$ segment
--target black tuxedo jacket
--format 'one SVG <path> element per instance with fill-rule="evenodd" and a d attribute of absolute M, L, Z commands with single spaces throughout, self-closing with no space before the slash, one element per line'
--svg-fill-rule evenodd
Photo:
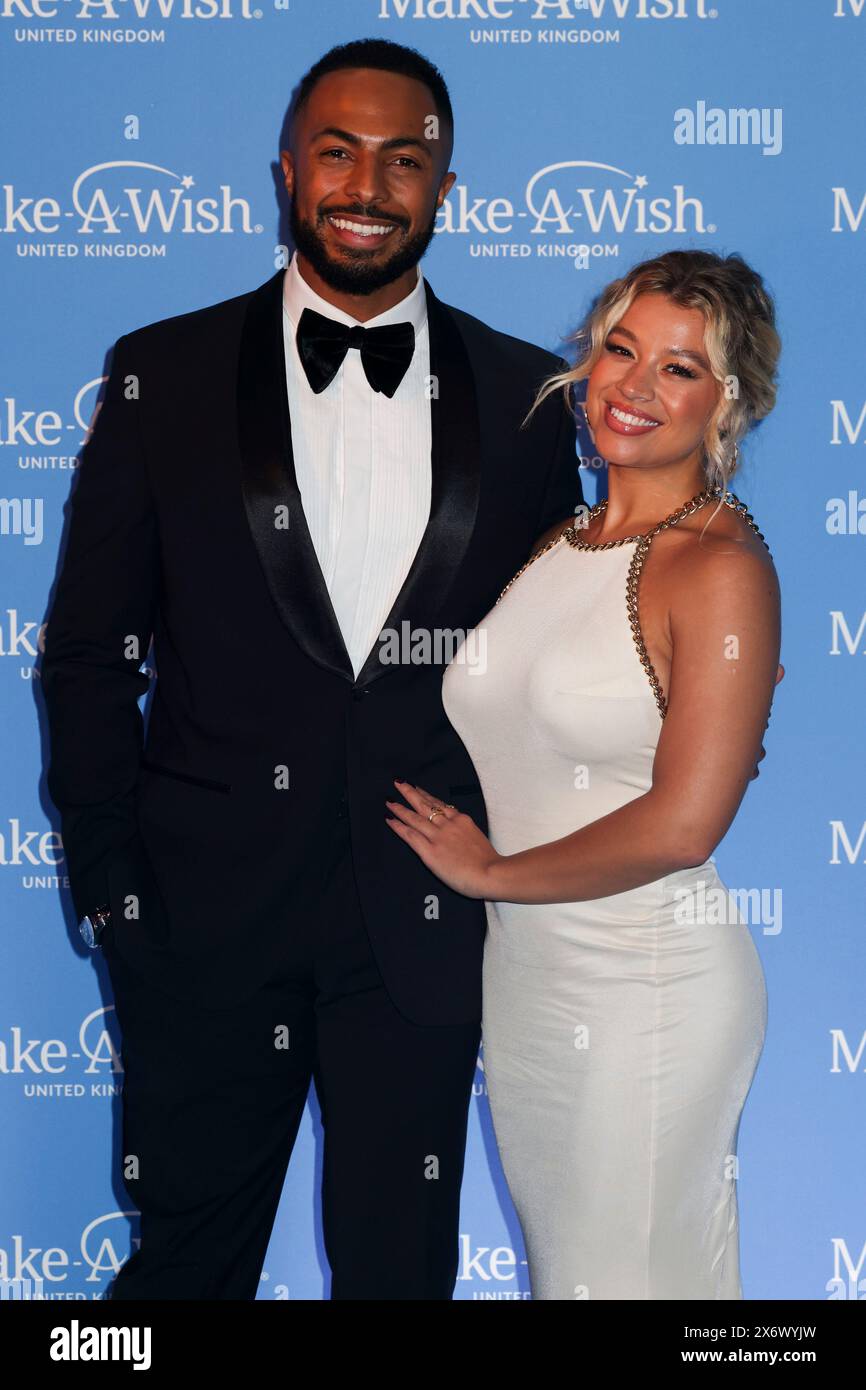
<path fill-rule="evenodd" d="M 385 824 L 385 797 L 396 799 L 395 777 L 415 782 L 470 813 L 486 831 L 485 807 L 472 762 L 442 709 L 443 664 L 382 664 L 377 645 L 355 679 L 309 534 L 294 471 L 281 320 L 282 270 L 255 291 L 134 331 L 118 339 L 103 403 L 84 451 L 72 500 L 68 541 L 47 626 L 42 674 L 51 748 L 48 789 L 59 810 L 73 904 L 78 917 L 109 901 L 115 947 L 131 965 L 172 992 L 221 1006 L 248 998 L 268 972 L 300 913 L 315 912 L 314 867 L 338 815 L 348 813 L 359 893 L 371 941 L 389 993 L 403 1015 L 420 1024 L 466 1022 L 480 1017 L 480 967 L 485 920 L 483 904 L 448 890 Z M 439 301 L 426 281 L 432 377 L 432 493 L 429 523 L 385 627 L 463 632 L 480 622 L 544 528 L 572 512 L 581 499 L 574 422 L 554 392 L 523 431 L 518 428 L 540 382 L 563 360 Z M 152 639 L 157 677 L 146 733 L 138 702 L 150 683 L 144 662 Z"/>

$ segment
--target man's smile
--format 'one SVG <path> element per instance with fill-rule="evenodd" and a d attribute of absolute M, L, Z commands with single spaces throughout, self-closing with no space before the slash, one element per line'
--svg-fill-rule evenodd
<path fill-rule="evenodd" d="M 350 246 L 381 246 L 397 228 L 397 224 L 383 220 L 378 222 L 374 219 L 336 214 L 327 214 L 326 220 L 332 229 L 336 232 L 338 239 Z"/>

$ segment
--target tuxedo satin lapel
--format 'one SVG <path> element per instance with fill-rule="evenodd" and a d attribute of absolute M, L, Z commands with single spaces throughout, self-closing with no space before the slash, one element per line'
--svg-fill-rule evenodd
<path fill-rule="evenodd" d="M 382 627 L 399 631 L 402 620 L 411 619 L 413 628 L 430 630 L 465 555 L 474 526 L 479 499 L 481 464 L 481 438 L 475 378 L 467 349 L 455 321 L 425 280 L 430 351 L 430 372 L 434 387 L 431 402 L 431 506 L 427 527 L 403 585 Z M 397 668 L 379 661 L 380 645 L 377 640 L 356 680 L 362 686 Z"/>
<path fill-rule="evenodd" d="M 281 618 L 300 647 L 318 664 L 353 681 L 353 670 L 327 590 L 304 513 L 294 465 L 287 389 L 282 319 L 283 270 L 278 272 L 249 297 L 241 337 L 237 381 L 237 411 L 243 497 L 251 532 L 269 588 Z"/>

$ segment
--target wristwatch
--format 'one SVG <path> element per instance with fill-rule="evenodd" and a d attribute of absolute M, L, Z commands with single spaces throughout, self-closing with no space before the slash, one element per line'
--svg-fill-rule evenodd
<path fill-rule="evenodd" d="M 104 904 L 93 912 L 84 916 L 79 923 L 79 929 L 83 939 L 90 948 L 95 949 L 101 945 L 101 938 L 105 927 L 110 920 L 110 909 L 108 905 Z"/>

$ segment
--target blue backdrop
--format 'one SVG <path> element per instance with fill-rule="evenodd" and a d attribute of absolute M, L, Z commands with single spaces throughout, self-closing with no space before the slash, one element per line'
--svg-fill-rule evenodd
<path fill-rule="evenodd" d="M 42 1277 L 46 1298 L 98 1299 L 138 1232 L 118 1171 L 120 1124 L 118 1036 L 105 964 L 81 944 L 71 915 L 57 816 L 46 794 L 38 657 L 75 461 L 93 411 L 107 350 L 121 332 L 255 288 L 283 262 L 285 230 L 275 179 L 282 121 L 294 83 L 328 47 L 351 38 L 381 35 L 419 48 L 443 69 L 456 111 L 455 183 L 423 267 L 437 294 L 508 332 L 559 350 L 602 285 L 636 261 L 677 246 L 741 252 L 764 276 L 777 301 L 784 348 L 778 409 L 747 443 L 738 487 L 770 544 L 782 582 L 786 678 L 776 697 L 761 773 L 716 858 L 730 888 L 752 890 L 749 918 L 768 981 L 769 1037 L 741 1123 L 739 1187 L 743 1284 L 747 1299 L 866 1297 L 866 1221 L 862 1169 L 866 1072 L 863 885 L 866 844 L 862 719 L 866 616 L 866 436 L 864 0 L 266 0 L 1 0 L 3 157 L 0 251 L 4 280 L 0 530 L 0 691 L 6 734 L 0 844 L 0 1128 L 5 1138 L 0 1205 L 0 1275 Z M 498 1166 L 480 1062 L 460 1223 L 464 1248 L 456 1296 L 475 1299 L 528 1297 L 519 1233 Z M 289 1172 L 262 1279 L 261 1298 L 321 1298 L 328 1288 L 317 1202 L 322 1137 L 312 1100 Z M 585 439 L 583 467 L 589 501 L 604 487 L 604 470 Z"/>

